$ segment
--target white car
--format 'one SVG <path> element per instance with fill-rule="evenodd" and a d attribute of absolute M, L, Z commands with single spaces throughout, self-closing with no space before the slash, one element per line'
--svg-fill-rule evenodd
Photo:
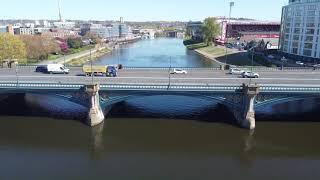
<path fill-rule="evenodd" d="M 246 71 L 236 68 L 232 68 L 229 70 L 229 74 L 238 75 L 240 75 L 244 72 Z"/>
<path fill-rule="evenodd" d="M 304 64 L 304 63 L 300 61 L 296 61 L 296 64 L 299 65 L 303 66 Z"/>
<path fill-rule="evenodd" d="M 173 68 L 173 72 L 170 73 L 172 74 L 187 74 L 187 71 L 185 70 L 175 68 L 174 70 Z"/>
<path fill-rule="evenodd" d="M 243 78 L 259 78 L 260 77 L 258 73 L 247 71 L 248 72 L 243 72 L 242 75 Z"/>

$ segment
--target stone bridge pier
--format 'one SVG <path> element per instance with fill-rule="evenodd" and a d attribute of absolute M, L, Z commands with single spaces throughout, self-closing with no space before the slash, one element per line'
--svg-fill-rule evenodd
<path fill-rule="evenodd" d="M 243 84 L 242 87 L 242 98 L 240 106 L 240 110 L 239 108 L 232 108 L 232 110 L 236 119 L 238 123 L 241 127 L 246 128 L 251 130 L 255 129 L 255 107 L 254 109 L 255 103 L 255 99 L 258 94 L 259 94 L 260 86 L 256 85 L 249 85 Z"/>
<path fill-rule="evenodd" d="M 100 100 L 99 93 L 100 87 L 98 84 L 95 84 L 91 85 L 85 85 L 85 90 L 88 95 L 90 100 L 89 101 L 90 105 L 89 107 L 90 109 L 88 115 L 87 121 L 88 125 L 92 126 L 92 127 L 100 124 L 103 123 L 104 119 L 105 119 L 104 114 L 100 105 Z"/>

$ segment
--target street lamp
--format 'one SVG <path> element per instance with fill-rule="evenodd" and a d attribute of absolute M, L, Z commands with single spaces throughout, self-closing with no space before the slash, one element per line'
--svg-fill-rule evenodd
<path fill-rule="evenodd" d="M 283 56 L 281 59 L 282 65 L 281 70 L 284 70 L 284 63 L 288 60 Z"/>
<path fill-rule="evenodd" d="M 227 24 L 226 32 L 226 36 L 225 51 L 225 63 L 227 66 L 227 57 L 228 59 L 227 54 L 228 48 L 227 46 L 229 42 L 228 35 L 229 28 L 230 30 L 231 28 L 230 24 L 231 18 L 232 7 L 235 5 L 235 2 L 231 1 L 229 4 L 230 9 L 229 10 L 229 18 Z"/>
<path fill-rule="evenodd" d="M 253 47 L 251 51 L 252 55 L 251 62 L 251 73 L 253 73 L 253 63 L 254 59 L 255 47 Z M 250 74 L 250 79 L 249 84 L 251 84 L 252 77 Z"/>
<path fill-rule="evenodd" d="M 66 65 L 65 53 L 63 53 L 64 65 L 65 67 Z"/>
<path fill-rule="evenodd" d="M 16 85 L 18 89 L 19 86 L 19 81 L 18 70 L 18 66 L 16 63 L 15 67 L 16 77 Z"/>
<path fill-rule="evenodd" d="M 169 81 L 168 90 L 171 84 L 171 73 L 172 63 L 172 59 L 170 55 L 170 59 L 169 72 Z"/>
<path fill-rule="evenodd" d="M 94 78 L 93 68 L 92 55 L 92 51 L 90 48 L 90 56 L 91 70 L 92 84 L 93 86 Z"/>

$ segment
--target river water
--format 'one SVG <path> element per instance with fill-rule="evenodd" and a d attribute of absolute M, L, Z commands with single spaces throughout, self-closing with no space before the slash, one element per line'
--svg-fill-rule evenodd
<path fill-rule="evenodd" d="M 170 63 L 172 67 L 217 67 L 217 63 L 200 57 L 200 56 L 193 52 L 188 50 L 184 47 L 182 39 L 168 38 L 158 38 L 160 39 L 149 40 L 145 40 L 141 41 L 131 44 L 123 45 L 119 48 L 115 49 L 111 54 L 101 58 L 95 63 L 100 64 L 121 64 L 125 66 L 134 67 L 170 67 Z"/>
<path fill-rule="evenodd" d="M 124 179 L 137 180 L 196 180 L 223 179 L 252 180 L 259 179 L 264 180 L 277 179 L 281 180 L 320 179 L 320 146 L 317 139 L 320 135 L 319 110 L 319 99 L 314 99 L 271 106 L 257 112 L 257 130 L 250 131 L 236 127 L 228 110 L 209 99 L 200 99 L 192 97 L 174 96 L 158 96 L 132 99 L 116 104 L 108 113 L 107 119 L 102 125 L 95 128 L 89 128 L 80 120 L 86 113 L 86 109 L 76 104 L 68 102 L 53 96 L 34 94 L 19 94 L 0 97 L 0 122 L 0 179 L 105 179 L 120 180 Z M 100 63 L 112 64 L 117 63 L 119 57 L 121 64 L 129 66 L 143 66 L 164 67 L 171 55 L 173 66 L 195 67 L 207 67 L 212 65 L 191 52 L 186 51 L 179 39 L 159 39 L 152 41 L 142 41 L 135 44 L 127 45 L 124 49 L 120 49 L 121 53 L 109 55 L 101 59 Z M 164 55 L 149 52 L 160 48 L 162 52 L 168 52 Z M 160 47 L 171 47 L 166 51 Z M 176 48 L 177 54 L 172 50 Z"/>

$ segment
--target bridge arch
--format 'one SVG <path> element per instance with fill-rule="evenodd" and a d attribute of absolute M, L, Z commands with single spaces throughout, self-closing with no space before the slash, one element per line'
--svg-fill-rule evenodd
<path fill-rule="evenodd" d="M 103 106 L 115 105 L 114 104 L 128 100 L 135 98 L 145 97 L 160 96 L 158 95 L 169 96 L 174 96 L 195 97 L 201 99 L 207 100 L 211 100 L 224 105 L 228 107 L 240 107 L 239 104 L 239 100 L 240 102 L 242 97 L 241 94 L 233 93 L 213 93 L 209 94 L 209 93 L 187 92 L 182 92 L 184 91 L 178 92 L 171 91 L 165 92 L 151 92 L 137 91 L 135 92 L 131 92 L 127 94 L 126 93 L 120 94 L 104 92 L 100 92 L 100 97 L 102 107 Z"/>
<path fill-rule="evenodd" d="M 261 110 L 266 107 L 276 105 L 288 103 L 293 102 L 297 102 L 302 100 L 311 99 L 320 99 L 320 94 L 301 95 L 291 95 L 289 94 L 285 95 L 281 95 L 277 94 L 279 95 L 268 95 L 262 96 L 264 95 L 258 95 L 255 102 L 255 109 L 257 110 Z"/>

